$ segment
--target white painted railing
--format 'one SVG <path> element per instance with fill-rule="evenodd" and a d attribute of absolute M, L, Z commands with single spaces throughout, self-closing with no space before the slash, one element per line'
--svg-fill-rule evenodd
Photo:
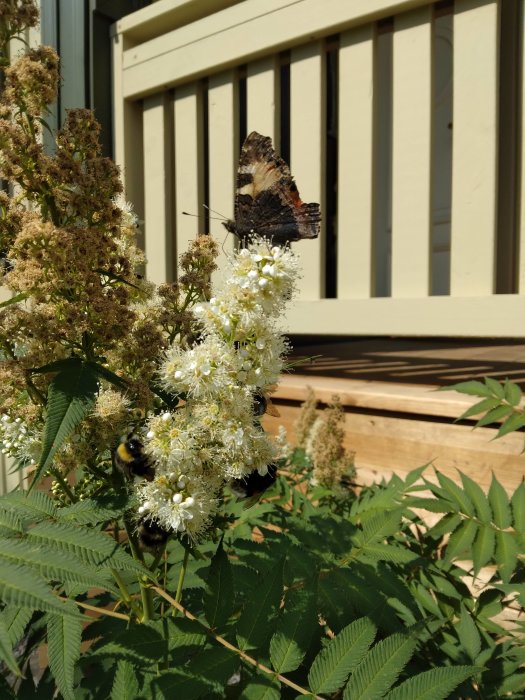
<path fill-rule="evenodd" d="M 232 214 L 236 164 L 241 140 L 252 128 L 273 137 L 277 150 L 289 160 L 304 201 L 320 201 L 324 218 L 320 239 L 297 243 L 305 267 L 299 299 L 288 319 L 292 333 L 323 334 L 493 336 L 525 336 L 525 234 L 521 202 L 525 200 L 522 149 L 521 66 L 522 0 L 458 0 L 438 3 L 425 0 L 161 0 L 115 24 L 114 47 L 115 141 L 117 162 L 123 167 L 127 193 L 143 220 L 149 277 L 157 282 L 176 277 L 176 259 L 191 238 L 204 229 L 203 219 L 186 217 L 181 211 L 203 212 L 203 204 L 229 218 Z M 223 241 L 226 235 L 219 220 L 210 220 L 209 230 Z"/>

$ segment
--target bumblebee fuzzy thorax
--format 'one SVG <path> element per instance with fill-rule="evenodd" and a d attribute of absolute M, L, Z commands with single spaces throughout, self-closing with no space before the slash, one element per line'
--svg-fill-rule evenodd
<path fill-rule="evenodd" d="M 150 458 L 144 451 L 144 446 L 138 437 L 131 432 L 127 437 L 123 438 L 114 453 L 114 462 L 116 467 L 130 480 L 136 477 L 145 479 L 151 481 L 154 477 L 155 472 L 153 463 Z"/>

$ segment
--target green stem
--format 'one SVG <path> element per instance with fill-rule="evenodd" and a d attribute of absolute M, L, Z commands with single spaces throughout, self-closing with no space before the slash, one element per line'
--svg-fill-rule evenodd
<path fill-rule="evenodd" d="M 182 597 L 183 585 L 187 569 L 188 562 L 189 556 L 189 550 L 185 548 L 184 556 L 181 568 L 179 573 L 179 577 L 177 589 L 175 597 L 175 601 L 180 604 L 181 599 Z M 173 610 L 173 617 L 176 617 L 178 610 L 176 607 Z"/>
<path fill-rule="evenodd" d="M 140 612 L 137 608 L 137 606 L 133 600 L 126 585 L 119 572 L 111 568 L 111 572 L 119 589 L 121 592 L 123 600 L 126 604 L 135 614 L 135 615 L 139 616 Z"/>
<path fill-rule="evenodd" d="M 140 575 L 139 574 L 138 581 L 140 587 L 142 603 L 142 622 L 147 622 L 151 620 L 153 615 L 153 593 L 146 578 Z M 145 562 L 143 554 L 139 546 L 136 538 L 133 532 L 132 526 L 128 519 L 124 517 L 124 523 L 130 546 L 132 555 L 134 558 L 145 566 Z"/>
<path fill-rule="evenodd" d="M 50 468 L 49 471 L 58 482 L 60 486 L 63 491 L 68 497 L 72 503 L 77 503 L 78 499 L 74 494 L 67 483 L 67 482 L 62 476 L 57 469 Z"/>

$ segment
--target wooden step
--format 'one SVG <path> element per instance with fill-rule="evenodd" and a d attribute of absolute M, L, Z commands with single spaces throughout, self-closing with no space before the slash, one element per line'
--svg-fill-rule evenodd
<path fill-rule="evenodd" d="M 291 443 L 295 440 L 293 426 L 307 393 L 307 387 L 311 386 L 319 400 L 326 404 L 335 393 L 339 396 L 345 411 L 345 447 L 356 452 L 355 462 L 360 482 L 369 483 L 395 473 L 403 476 L 416 467 L 430 463 L 426 476 L 432 477 L 432 466 L 456 480 L 460 469 L 487 490 L 490 484 L 492 471 L 510 493 L 514 490 L 525 475 L 524 432 L 512 433 L 495 441 L 496 427 L 473 428 L 471 422 L 454 423 L 455 419 L 477 400 L 452 391 L 438 391 L 436 386 L 360 380 L 310 375 L 284 375 L 272 399 L 281 414 L 280 418 L 265 416 L 264 425 L 269 432 L 276 433 L 280 424 L 285 427 Z"/>

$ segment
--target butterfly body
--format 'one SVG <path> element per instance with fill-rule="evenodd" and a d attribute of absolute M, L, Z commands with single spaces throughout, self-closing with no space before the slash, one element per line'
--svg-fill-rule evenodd
<path fill-rule="evenodd" d="M 319 234 L 321 217 L 319 203 L 303 203 L 287 163 L 273 150 L 271 139 L 252 131 L 243 144 L 239 161 L 235 202 L 235 219 L 223 222 L 227 230 L 237 235 L 243 242 L 255 233 L 267 238 L 277 245 L 281 245 L 298 240 L 316 238 Z"/>

